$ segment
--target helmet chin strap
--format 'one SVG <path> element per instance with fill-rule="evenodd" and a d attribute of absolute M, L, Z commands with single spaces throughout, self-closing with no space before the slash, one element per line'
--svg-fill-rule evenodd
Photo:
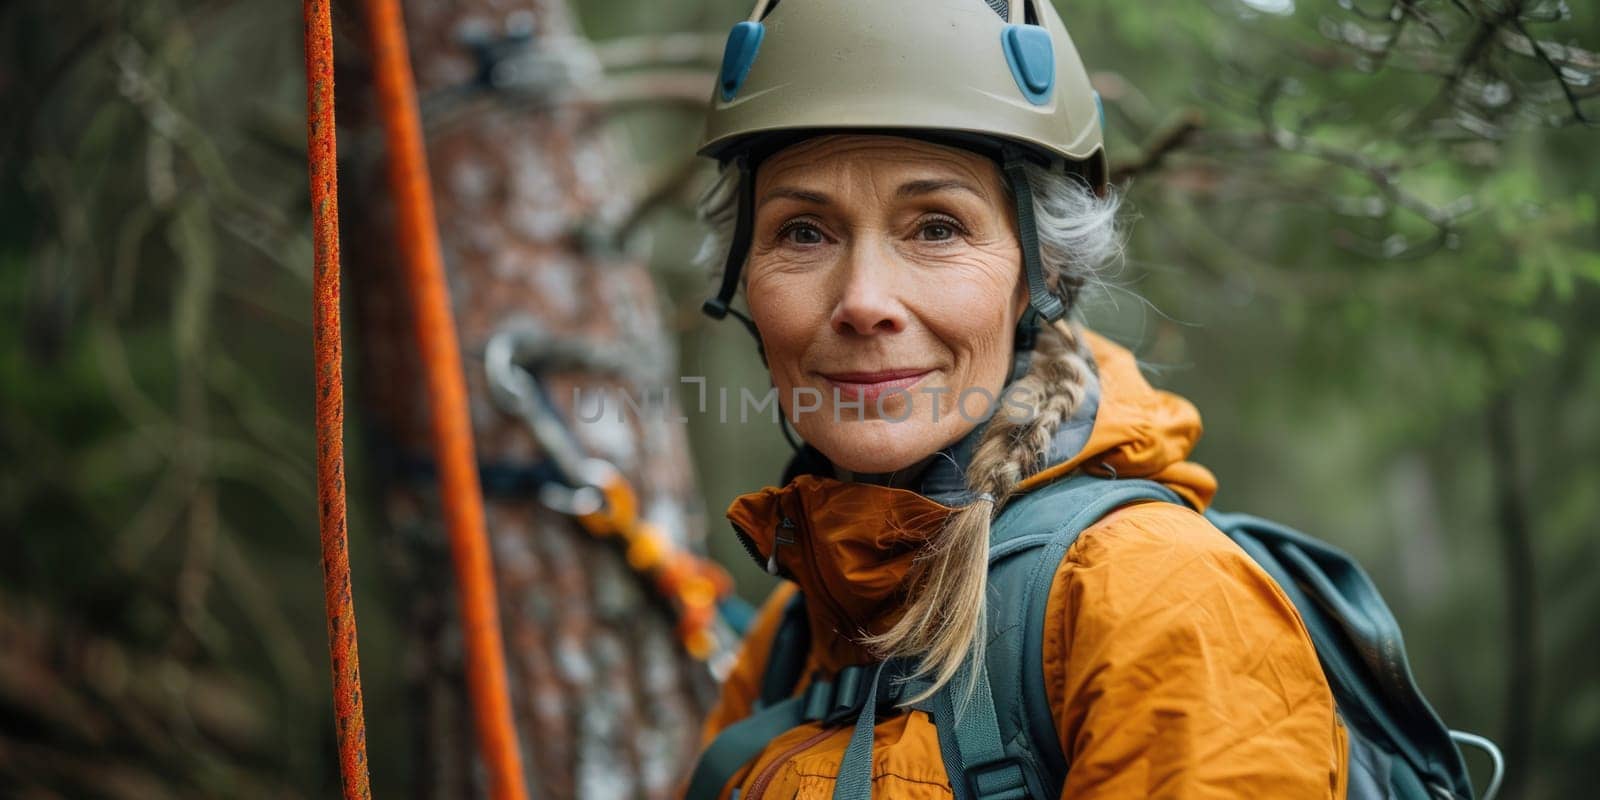
<path fill-rule="evenodd" d="M 738 173 L 736 219 L 734 233 L 726 258 L 718 294 L 702 303 L 702 312 L 713 319 L 722 320 L 730 313 L 743 324 L 755 340 L 763 366 L 768 366 L 759 330 L 749 316 L 730 306 L 737 291 L 741 271 L 748 254 L 753 232 L 754 180 L 749 154 L 741 154 L 734 159 Z"/>
<path fill-rule="evenodd" d="M 1001 168 L 1013 196 L 1025 279 L 1028 287 L 1029 305 L 1016 326 L 1011 371 L 1006 381 L 1008 385 L 1026 374 L 1041 326 L 1065 317 L 1072 295 L 1067 303 L 1050 290 L 1045 280 L 1031 190 L 1025 171 L 1026 155 L 1020 147 L 1007 144 L 1001 147 Z M 720 320 L 731 314 L 742 323 L 755 340 L 764 368 L 767 362 L 759 330 L 750 317 L 731 306 L 753 235 L 754 173 L 749 154 L 739 154 L 734 161 L 738 174 L 736 217 L 734 234 L 726 259 L 717 295 L 704 301 L 701 311 L 711 318 Z"/>
<path fill-rule="evenodd" d="M 1027 181 L 1024 152 L 1019 148 L 1009 144 L 1002 147 L 1002 171 L 1009 185 L 1013 197 L 1025 278 L 1029 295 L 1029 305 L 1019 321 L 1014 336 L 1014 350 L 1012 370 L 1007 380 L 1008 385 L 1026 374 L 1041 326 L 1063 318 L 1069 307 L 1049 289 L 1045 280 L 1030 185 Z"/>
<path fill-rule="evenodd" d="M 1038 329 L 1037 311 L 1030 305 L 1019 320 L 1014 335 L 1013 353 L 1011 370 L 1005 382 L 1008 386 L 1026 374 L 1030 366 Z"/>

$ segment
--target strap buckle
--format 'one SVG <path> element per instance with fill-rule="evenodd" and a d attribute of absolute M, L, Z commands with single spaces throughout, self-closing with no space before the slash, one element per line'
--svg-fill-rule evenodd
<path fill-rule="evenodd" d="M 1028 800 L 1029 795 L 1025 773 L 1019 762 L 1013 756 L 968 767 L 964 773 L 970 797 L 976 800 Z"/>
<path fill-rule="evenodd" d="M 831 681 L 815 677 L 806 690 L 803 704 L 803 718 L 807 721 L 821 721 L 826 727 L 852 722 L 859 717 L 865 707 L 871 686 L 871 671 L 877 668 L 877 664 L 850 665 L 840 670 Z M 876 708 L 883 709 L 898 701 L 904 690 L 898 681 L 879 686 Z"/>

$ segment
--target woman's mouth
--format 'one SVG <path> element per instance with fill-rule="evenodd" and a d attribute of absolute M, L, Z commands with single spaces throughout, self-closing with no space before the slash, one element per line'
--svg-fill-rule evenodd
<path fill-rule="evenodd" d="M 884 396 L 897 391 L 906 392 L 925 376 L 931 373 L 931 369 L 910 368 L 867 372 L 820 373 L 834 391 L 834 395 L 841 401 L 869 403 L 876 405 Z"/>

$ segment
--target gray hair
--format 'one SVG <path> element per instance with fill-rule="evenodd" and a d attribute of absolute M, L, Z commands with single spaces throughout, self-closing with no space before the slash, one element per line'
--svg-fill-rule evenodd
<path fill-rule="evenodd" d="M 1041 258 L 1048 284 L 1059 296 L 1063 286 L 1076 292 L 1080 287 L 1103 285 L 1103 277 L 1122 261 L 1126 234 L 1117 220 L 1122 198 L 1113 189 L 1101 198 L 1077 177 L 1028 162 L 1024 168 L 1031 190 Z M 730 164 L 723 167 L 718 176 L 697 202 L 697 215 L 708 231 L 694 258 L 695 264 L 706 271 L 713 281 L 719 279 L 733 238 L 737 214 L 738 170 Z M 1004 184 L 1010 199 L 1009 184 Z"/>

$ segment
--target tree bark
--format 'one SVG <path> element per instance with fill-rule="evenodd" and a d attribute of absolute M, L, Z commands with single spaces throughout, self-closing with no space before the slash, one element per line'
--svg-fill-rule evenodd
<path fill-rule="evenodd" d="M 529 466 L 542 455 L 526 428 L 494 406 L 481 360 L 487 340 L 507 323 L 525 323 L 599 347 L 620 346 L 638 363 L 624 375 L 579 369 L 545 377 L 553 399 L 569 413 L 574 387 L 634 393 L 656 388 L 674 359 L 645 264 L 595 247 L 590 233 L 627 215 L 626 174 L 581 95 L 586 86 L 556 82 L 539 103 L 501 93 L 463 94 L 482 66 L 464 40 L 528 31 L 530 52 L 584 61 L 570 10 L 555 0 L 508 4 L 484 0 L 406 0 L 404 8 L 421 103 L 447 96 L 473 98 L 453 105 L 449 124 L 430 127 L 427 148 L 453 302 L 462 341 L 479 462 L 494 470 Z M 538 797 L 666 797 L 698 746 L 698 721 L 714 690 L 706 669 L 679 646 L 667 605 L 630 571 L 614 543 L 585 536 L 572 519 L 545 508 L 531 495 L 489 491 L 486 502 L 517 726 L 532 794 Z M 409 604 L 407 679 L 413 711 L 412 795 L 421 798 L 457 798 L 483 795 L 464 688 L 456 603 L 429 470 L 427 408 L 417 370 L 381 164 L 381 144 L 367 98 L 347 89 L 341 118 L 354 121 L 346 195 L 347 262 L 359 322 L 360 364 L 369 438 L 390 476 L 382 489 L 395 575 Z M 572 427 L 587 451 L 623 469 L 638 491 L 640 511 L 685 544 L 704 530 L 681 421 L 674 409 Z M 344 87 L 370 87 L 361 63 L 345 63 Z"/>

